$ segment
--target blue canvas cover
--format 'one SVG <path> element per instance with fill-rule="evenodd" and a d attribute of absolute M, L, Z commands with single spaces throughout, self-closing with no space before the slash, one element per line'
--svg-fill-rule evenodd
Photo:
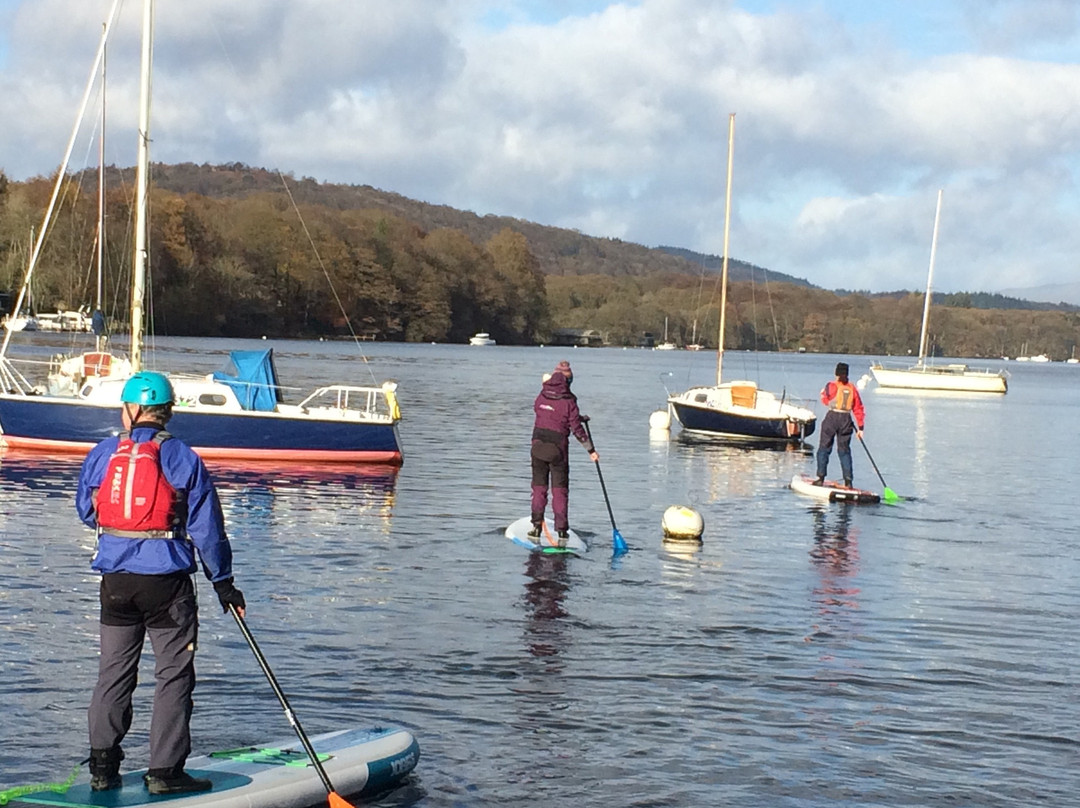
<path fill-rule="evenodd" d="M 260 411 L 273 411 L 282 400 L 272 356 L 272 349 L 252 351 L 230 351 L 230 358 L 237 371 L 235 375 L 219 371 L 213 373 L 214 380 L 224 383 L 233 389 L 244 409 Z"/>

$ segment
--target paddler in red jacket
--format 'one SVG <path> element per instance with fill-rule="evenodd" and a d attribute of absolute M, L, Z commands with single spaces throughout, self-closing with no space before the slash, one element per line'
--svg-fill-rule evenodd
<path fill-rule="evenodd" d="M 830 409 L 822 422 L 819 447 L 817 454 L 817 476 L 816 485 L 823 485 L 834 439 L 836 443 L 845 486 L 852 487 L 853 477 L 850 443 L 853 430 L 861 440 L 865 416 L 863 404 L 857 388 L 848 381 L 849 366 L 841 361 L 835 368 L 836 380 L 827 383 L 820 396 L 822 403 Z"/>
<path fill-rule="evenodd" d="M 573 377 L 569 363 L 564 360 L 559 363 L 550 377 L 543 382 L 542 389 L 534 403 L 535 419 L 531 447 L 532 491 L 531 506 L 531 519 L 533 527 L 528 536 L 535 539 L 540 537 L 547 503 L 549 481 L 551 488 L 554 523 L 561 546 L 569 536 L 568 509 L 569 479 L 569 436 L 571 432 L 589 453 L 590 459 L 596 463 L 599 457 L 581 421 L 588 419 L 580 414 L 575 395 L 569 390 Z"/>

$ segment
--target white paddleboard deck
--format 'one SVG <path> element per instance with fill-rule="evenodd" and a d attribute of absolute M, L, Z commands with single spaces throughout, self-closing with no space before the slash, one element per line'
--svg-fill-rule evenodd
<path fill-rule="evenodd" d="M 169 808 L 303 808 L 326 804 L 327 794 L 321 780 L 296 736 L 242 749 L 226 750 L 188 759 L 185 770 L 193 776 L 210 779 L 213 783 L 212 791 L 178 796 L 150 796 L 142 780 L 143 771 L 124 773 L 122 788 L 97 792 L 90 790 L 87 776 L 64 793 L 38 792 L 11 800 L 10 806 L 58 806 L 66 808 L 126 808 L 168 802 Z M 343 730 L 310 737 L 311 741 L 336 792 L 344 797 L 356 797 L 380 793 L 393 786 L 416 766 L 420 753 L 418 743 L 409 731 L 402 729 L 365 728 Z"/>
<path fill-rule="evenodd" d="M 798 474 L 793 477 L 790 486 L 793 490 L 800 494 L 831 502 L 843 502 L 861 504 L 872 504 L 880 502 L 880 496 L 872 491 L 846 487 L 841 483 L 834 481 L 826 480 L 823 485 L 814 485 L 816 478 L 805 474 Z"/>
<path fill-rule="evenodd" d="M 516 544 L 531 551 L 553 554 L 563 553 L 582 554 L 589 551 L 589 544 L 572 529 L 568 531 L 569 535 L 564 547 L 560 548 L 557 533 L 550 519 L 546 519 L 539 539 L 535 539 L 527 535 L 532 528 L 532 523 L 530 517 L 523 517 L 510 524 L 504 534 Z"/>

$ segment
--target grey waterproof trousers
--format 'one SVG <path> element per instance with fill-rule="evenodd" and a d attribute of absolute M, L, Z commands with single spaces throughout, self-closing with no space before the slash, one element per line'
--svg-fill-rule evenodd
<path fill-rule="evenodd" d="M 150 729 L 150 769 L 182 769 L 191 749 L 189 724 L 193 705 L 192 696 L 195 684 L 194 658 L 198 631 L 197 608 L 193 581 L 188 574 L 140 575 L 125 573 L 106 573 L 102 578 L 100 594 L 101 608 L 99 675 L 88 712 L 90 745 L 95 749 L 118 747 L 130 728 L 133 714 L 132 699 L 137 683 L 139 662 L 145 636 L 149 635 L 155 659 L 155 693 Z"/>

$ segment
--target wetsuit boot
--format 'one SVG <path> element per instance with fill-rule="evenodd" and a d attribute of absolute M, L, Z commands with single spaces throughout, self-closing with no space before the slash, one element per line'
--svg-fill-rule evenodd
<path fill-rule="evenodd" d="M 193 777 L 183 770 L 182 765 L 169 769 L 150 769 L 144 776 L 144 782 L 149 793 L 153 795 L 164 795 L 202 792 L 211 790 L 213 785 L 211 780 Z"/>
<path fill-rule="evenodd" d="M 91 777 L 90 786 L 92 791 L 105 791 L 120 788 L 122 784 L 122 779 L 119 774 L 120 763 L 124 756 L 119 746 L 103 749 L 91 749 L 89 764 Z"/>

